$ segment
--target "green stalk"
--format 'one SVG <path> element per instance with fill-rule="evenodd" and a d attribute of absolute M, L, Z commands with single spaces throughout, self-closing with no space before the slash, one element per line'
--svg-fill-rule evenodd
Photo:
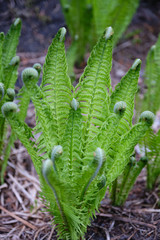
<path fill-rule="evenodd" d="M 147 159 L 145 158 L 141 158 L 138 163 L 131 167 L 130 170 L 126 176 L 123 186 L 123 188 L 121 188 L 121 191 L 118 196 L 116 201 L 116 205 L 123 205 L 127 198 L 129 193 L 135 182 L 142 169 L 143 169 L 147 162 Z"/>
<path fill-rule="evenodd" d="M 83 201 L 85 195 L 90 185 L 95 178 L 98 174 L 103 164 L 104 160 L 104 153 L 102 149 L 98 148 L 97 148 L 95 152 L 95 154 L 94 158 L 93 163 L 96 162 L 97 166 L 95 170 L 91 176 L 88 181 L 85 185 L 82 191 L 80 198 L 80 202 Z"/>

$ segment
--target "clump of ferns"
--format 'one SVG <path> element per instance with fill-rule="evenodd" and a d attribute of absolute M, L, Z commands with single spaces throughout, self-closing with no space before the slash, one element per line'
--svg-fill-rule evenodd
<path fill-rule="evenodd" d="M 36 126 L 34 130 L 30 128 L 22 121 L 17 116 L 15 112 L 17 108 L 16 104 L 12 102 L 4 104 L 2 108 L 3 115 L 5 116 L 10 124 L 12 129 L 25 147 L 30 155 L 40 180 L 43 199 L 57 226 L 59 239 L 70 239 L 74 240 L 82 239 L 86 231 L 87 227 L 99 206 L 100 202 L 104 196 L 107 188 L 123 171 L 133 153 L 135 146 L 150 127 L 147 119 L 141 118 L 139 123 L 132 126 L 132 121 L 134 106 L 134 99 L 136 91 L 141 62 L 138 58 L 127 73 L 113 91 L 111 84 L 110 73 L 112 65 L 113 30 L 110 26 L 105 31 L 94 48 L 88 60 L 88 63 L 76 87 L 71 86 L 71 81 L 67 74 L 67 66 L 65 52 L 64 40 L 66 31 L 64 27 L 60 29 L 49 47 L 43 68 L 43 75 L 40 87 L 37 84 L 39 75 L 36 69 L 32 68 L 26 68 L 22 73 L 22 77 L 25 91 L 31 99 L 35 107 L 36 115 Z"/>
<path fill-rule="evenodd" d="M 14 89 L 18 74 L 17 69 L 18 71 L 19 62 L 20 60 L 18 56 L 16 56 L 16 51 L 19 40 L 20 33 L 21 29 L 21 21 L 20 19 L 16 19 L 5 36 L 3 32 L 0 33 L 0 110 L 4 103 L 9 101 L 13 101 L 14 97 L 15 97 L 15 93 Z M 14 141 L 14 137 L 11 133 L 9 140 L 6 144 L 7 136 L 7 129 L 6 122 L 4 117 L 1 112 L 0 115 L 0 183 L 4 183 L 4 174 L 6 169 L 7 163 L 10 153 L 11 146 L 12 146 Z"/>
<path fill-rule="evenodd" d="M 0 35 L 0 110 L 4 103 L 10 102 L 15 99 L 18 103 L 19 107 L 19 111 L 18 116 L 20 120 L 24 121 L 26 117 L 28 107 L 30 100 L 30 98 L 26 92 L 24 87 L 21 88 L 17 96 L 15 94 L 15 90 L 14 90 L 18 75 L 18 69 L 20 60 L 19 56 L 15 56 L 17 47 L 19 40 L 21 29 L 21 21 L 18 17 L 11 26 L 8 32 L 5 37 L 3 31 Z M 16 139 L 16 136 L 13 131 L 9 134 L 7 125 L 6 120 L 0 111 L 0 160 L 1 158 L 0 165 L 0 183 L 2 184 L 4 181 L 4 177 L 11 148 L 13 144 Z M 33 68 L 35 68 L 40 75 L 41 68 L 41 64 L 34 64 Z"/>

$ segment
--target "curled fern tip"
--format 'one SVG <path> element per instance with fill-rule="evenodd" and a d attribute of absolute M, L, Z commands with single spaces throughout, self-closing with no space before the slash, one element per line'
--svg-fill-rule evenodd
<path fill-rule="evenodd" d="M 33 66 L 33 68 L 37 70 L 38 74 L 40 74 L 42 69 L 42 67 L 40 63 L 35 63 Z"/>
<path fill-rule="evenodd" d="M 74 97 L 71 102 L 71 106 L 73 110 L 74 108 L 75 112 L 79 107 L 79 103 Z"/>
<path fill-rule="evenodd" d="M 25 69 L 24 69 L 22 73 L 22 79 L 24 84 L 27 85 L 29 84 L 27 83 L 31 83 L 31 85 L 33 81 L 34 85 L 37 81 L 38 79 L 38 73 L 36 69 L 30 67 Z"/>
<path fill-rule="evenodd" d="M 113 36 L 114 32 L 112 28 L 113 27 L 108 27 L 107 29 L 106 27 L 105 36 L 106 41 L 107 40 L 111 38 Z"/>
<path fill-rule="evenodd" d="M 149 125 L 152 125 L 154 121 L 155 117 L 155 115 L 150 111 L 144 111 L 140 116 L 140 121 L 145 122 Z"/>
<path fill-rule="evenodd" d="M 54 160 L 56 158 L 60 157 L 62 155 L 63 151 L 63 149 L 61 145 L 59 145 L 55 146 L 52 150 L 51 155 L 51 159 Z"/>
<path fill-rule="evenodd" d="M 117 114 L 122 115 L 125 111 L 127 106 L 125 102 L 123 101 L 119 101 L 121 102 L 117 102 L 114 107 L 114 112 Z"/>
<path fill-rule="evenodd" d="M 4 103 L 1 109 L 2 111 L 2 113 L 4 117 L 8 117 L 12 116 L 16 111 L 17 113 L 17 105 L 13 102 L 8 102 Z"/>
<path fill-rule="evenodd" d="M 8 88 L 7 91 L 7 95 L 11 101 L 13 101 L 15 96 L 15 92 L 14 89 L 10 88 Z"/>
<path fill-rule="evenodd" d="M 15 66 L 19 64 L 20 60 L 19 56 L 15 56 L 15 58 L 14 56 L 10 62 L 10 65 L 13 66 Z"/>
<path fill-rule="evenodd" d="M 16 26 L 21 23 L 21 19 L 19 18 L 17 18 L 14 23 L 14 26 Z"/>
<path fill-rule="evenodd" d="M 136 59 L 132 65 L 131 69 L 133 70 L 137 70 L 136 69 L 140 64 L 141 66 L 141 60 L 140 59 Z"/>
<path fill-rule="evenodd" d="M 61 30 L 60 38 L 60 42 L 62 42 L 64 40 L 66 32 L 66 28 L 64 27 L 62 27 Z"/>

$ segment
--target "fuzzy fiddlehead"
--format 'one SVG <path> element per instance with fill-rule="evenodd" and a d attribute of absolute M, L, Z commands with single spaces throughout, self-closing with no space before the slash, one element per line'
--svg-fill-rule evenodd
<path fill-rule="evenodd" d="M 13 101 L 15 96 L 15 90 L 11 88 L 8 88 L 7 91 L 7 95 L 10 101 Z"/>
<path fill-rule="evenodd" d="M 38 74 L 38 79 L 39 79 L 42 69 L 42 67 L 40 63 L 35 63 L 33 66 L 33 68 L 37 70 Z"/>
<path fill-rule="evenodd" d="M 17 66 L 18 65 L 20 61 L 20 57 L 18 56 L 16 56 L 12 58 L 9 64 L 9 65 L 13 66 Z"/>
<path fill-rule="evenodd" d="M 1 109 L 2 111 L 3 116 L 7 118 L 8 117 L 12 118 L 11 117 L 17 112 L 17 105 L 13 102 L 8 102 L 4 103 Z"/>
<path fill-rule="evenodd" d="M 73 110 L 74 108 L 75 112 L 79 107 L 79 103 L 74 97 L 71 102 L 71 106 Z"/>
<path fill-rule="evenodd" d="M 114 107 L 114 112 L 118 115 L 122 116 L 123 115 L 125 111 L 127 106 L 125 102 L 123 101 L 119 101 L 121 102 L 117 102 Z"/>
<path fill-rule="evenodd" d="M 24 69 L 22 73 L 22 79 L 25 86 L 25 87 L 31 91 L 34 85 L 36 85 L 38 78 L 38 73 L 36 69 L 34 68 L 29 67 L 29 68 Z"/>
<path fill-rule="evenodd" d="M 85 195 L 90 185 L 94 179 L 95 179 L 99 172 L 103 164 L 105 159 L 105 155 L 104 151 L 100 148 L 98 147 L 94 153 L 94 158 L 92 163 L 90 167 L 96 167 L 93 173 L 86 184 L 85 185 L 83 189 L 80 197 L 80 201 L 83 201 Z"/>
<path fill-rule="evenodd" d="M 140 116 L 140 121 L 145 123 L 150 126 L 152 125 L 155 119 L 155 116 L 152 112 L 148 111 L 144 111 Z"/>

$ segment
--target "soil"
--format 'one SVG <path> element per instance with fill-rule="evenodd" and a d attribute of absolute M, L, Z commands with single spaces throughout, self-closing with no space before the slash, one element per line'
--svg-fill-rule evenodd
<path fill-rule="evenodd" d="M 19 141 L 15 141 L 15 147 L 11 153 L 5 178 L 5 183 L 0 186 L 0 239 L 9 240 L 19 240 L 23 239 L 42 240 L 57 239 L 56 236 L 55 226 L 51 224 L 52 219 L 50 215 L 44 211 L 44 206 L 38 197 L 40 189 L 38 179 L 30 158 L 25 149 Z M 138 178 L 135 185 L 123 207 L 116 207 L 112 206 L 107 195 L 101 204 L 99 212 L 96 219 L 94 219 L 88 229 L 86 236 L 86 240 L 105 240 L 103 239 L 112 240 L 156 240 L 160 239 L 160 227 L 159 188 L 157 185 L 154 190 L 150 192 L 146 190 L 145 181 L 146 183 L 146 174 L 144 169 Z M 11 23 L 15 17 L 21 17 L 23 24 L 21 36 L 17 55 L 21 57 L 20 74 L 24 67 L 32 66 L 36 62 L 43 64 L 48 47 L 59 28 L 66 25 L 65 24 L 59 1 L 17 0 L 4 1 L 0 0 L 0 31 L 7 32 Z M 156 42 L 160 28 L 160 1 L 142 1 L 128 29 L 114 50 L 113 57 L 113 67 L 111 75 L 113 86 L 118 82 L 132 64 L 135 58 L 142 58 L 142 68 L 139 81 L 140 85 L 143 86 L 143 76 L 146 56 L 149 49 Z M 29 108 L 28 115 L 26 121 L 32 128 L 34 125 L 34 111 L 32 103 Z M 76 77 L 78 78 L 82 72 L 87 60 L 89 54 L 87 53 L 81 68 L 75 68 Z M 66 47 L 68 47 L 70 40 L 69 33 L 66 38 Z M 22 85 L 20 76 L 17 83 L 17 89 Z"/>

